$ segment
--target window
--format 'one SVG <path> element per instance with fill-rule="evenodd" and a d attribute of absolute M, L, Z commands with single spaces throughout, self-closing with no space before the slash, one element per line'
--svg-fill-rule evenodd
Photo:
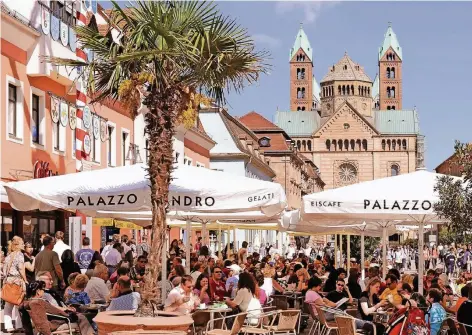
<path fill-rule="evenodd" d="M 350 127 L 349 123 L 344 123 L 343 127 L 344 127 L 345 130 L 348 130 Z"/>
<path fill-rule="evenodd" d="M 355 166 L 353 164 L 349 163 L 343 163 L 339 166 L 338 173 L 338 177 L 341 184 L 348 185 L 356 182 L 357 178 L 357 170 Z"/>
<path fill-rule="evenodd" d="M 38 96 L 34 94 L 32 96 L 32 121 L 31 127 L 32 137 L 32 141 L 35 143 L 40 144 L 39 131 L 40 118 L 39 117 L 39 96 Z"/>
<path fill-rule="evenodd" d="M 382 151 L 383 149 L 385 152 L 386 146 L 386 141 L 384 140 L 383 139 L 381 143 L 382 147 Z"/>
<path fill-rule="evenodd" d="M 197 162 L 196 161 L 196 166 L 199 167 L 205 168 L 203 167 L 205 167 L 203 163 Z"/>
<path fill-rule="evenodd" d="M 115 125 L 109 122 L 107 126 L 107 136 L 108 134 L 107 149 L 108 158 L 107 160 L 108 166 L 116 166 L 116 136 L 115 129 L 116 129 Z"/>
<path fill-rule="evenodd" d="M 390 168 L 390 174 L 391 176 L 395 176 L 399 175 L 399 171 L 400 169 L 398 165 L 399 164 L 392 164 Z"/>
<path fill-rule="evenodd" d="M 259 141 L 259 145 L 262 147 L 270 147 L 270 138 L 266 137 L 262 137 Z"/>
<path fill-rule="evenodd" d="M 325 143 L 326 143 L 326 148 L 329 152 L 330 151 L 331 143 L 331 142 L 328 138 Z"/>
<path fill-rule="evenodd" d="M 184 165 L 188 165 L 191 166 L 192 164 L 192 159 L 188 157 L 184 157 Z"/>
<path fill-rule="evenodd" d="M 122 157 L 122 165 L 125 166 L 126 164 L 126 160 L 129 148 L 130 148 L 130 140 L 129 131 L 126 129 L 122 129 L 122 141 L 121 145 Z M 133 153 L 136 154 L 136 153 L 137 152 Z M 136 157 L 133 158 L 136 159 Z"/>
<path fill-rule="evenodd" d="M 59 119 L 57 123 L 53 123 L 53 148 L 56 153 L 59 153 L 64 154 L 65 152 L 66 129 L 66 127 L 62 126 L 60 122 L 60 120 Z"/>
<path fill-rule="evenodd" d="M 101 159 L 101 143 L 100 134 L 96 138 L 94 135 L 92 130 L 89 135 L 90 136 L 91 144 L 90 160 L 96 163 L 100 163 Z"/>
<path fill-rule="evenodd" d="M 75 26 L 76 24 L 75 3 L 73 2 L 66 1 L 65 4 L 60 1 L 56 0 L 51 0 L 50 3 L 50 7 L 52 14 L 59 18 L 65 23 L 69 26 Z"/>
<path fill-rule="evenodd" d="M 9 135 L 13 137 L 17 137 L 17 88 L 14 84 L 9 84 L 8 87 L 8 100 L 9 122 L 8 127 L 9 131 Z"/>

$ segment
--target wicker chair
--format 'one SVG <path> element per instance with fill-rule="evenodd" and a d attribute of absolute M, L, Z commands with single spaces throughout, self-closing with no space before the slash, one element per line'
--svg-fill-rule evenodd
<path fill-rule="evenodd" d="M 321 330 L 320 335 L 328 335 L 333 331 L 337 331 L 338 328 L 336 323 L 330 322 L 328 322 L 326 318 L 325 313 L 320 307 L 314 304 L 313 303 L 313 308 L 314 306 L 318 317 L 318 319 L 321 325 Z"/>
<path fill-rule="evenodd" d="M 277 314 L 278 318 L 277 325 L 272 325 L 264 326 L 264 328 L 270 330 L 270 334 L 276 334 L 280 333 L 287 334 L 292 334 L 296 335 L 298 331 L 298 322 L 301 314 L 300 310 L 291 309 L 289 310 L 279 310 Z"/>
<path fill-rule="evenodd" d="M 275 311 L 268 311 L 260 314 L 258 319 L 258 323 L 256 324 L 249 324 L 243 327 L 242 326 L 241 332 L 244 334 L 254 334 L 258 335 L 259 334 L 263 335 L 266 334 L 270 334 L 271 330 L 263 327 L 269 327 L 273 326 L 274 323 L 279 312 Z"/>
<path fill-rule="evenodd" d="M 338 334 L 349 335 L 359 335 L 361 334 L 356 331 L 355 319 L 350 316 L 344 315 L 346 316 L 340 315 L 336 315 L 335 318 L 338 330 Z"/>
<path fill-rule="evenodd" d="M 241 330 L 244 325 L 245 320 L 248 312 L 244 312 L 236 315 L 226 316 L 222 318 L 214 319 L 213 322 L 209 322 L 207 325 L 207 329 L 205 333 L 207 335 L 237 335 Z M 223 326 L 221 327 L 225 328 L 226 327 L 226 323 L 225 321 L 230 318 L 234 318 L 234 321 L 231 329 L 230 330 L 226 329 L 208 329 L 210 328 L 212 323 L 214 324 L 215 321 L 222 321 Z"/>

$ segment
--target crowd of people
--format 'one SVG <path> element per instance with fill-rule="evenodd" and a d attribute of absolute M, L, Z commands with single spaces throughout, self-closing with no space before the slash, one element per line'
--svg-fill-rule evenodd
<path fill-rule="evenodd" d="M 349 273 L 340 265 L 337 269 L 334 264 L 343 264 L 343 258 L 328 246 L 322 248 L 300 249 L 291 244 L 284 255 L 266 249 L 263 255 L 250 249 L 250 244 L 244 241 L 238 251 L 226 247 L 220 256 L 211 251 L 200 238 L 192 249 L 187 272 L 185 265 L 185 245 L 179 240 L 172 241 L 168 251 L 167 278 L 158 277 L 158 288 L 165 288 L 166 296 L 160 303 L 165 311 L 190 314 L 208 304 L 223 303 L 235 313 L 248 311 L 255 315 L 276 296 L 296 292 L 307 306 L 315 305 L 336 311 L 348 311 L 356 317 L 356 327 L 369 334 L 384 334 L 386 325 L 375 321 L 374 315 L 380 310 L 400 310 L 406 306 L 415 306 L 424 309 L 433 335 L 437 334 L 447 314 L 454 314 L 459 322 L 468 324 L 467 318 L 472 312 L 472 276 L 467 270 L 468 256 L 460 255 L 465 261 L 465 268 L 457 278 L 446 268 L 451 254 L 459 249 L 467 253 L 469 248 L 462 246 L 444 246 L 431 256 L 435 261 L 435 270 L 430 265 L 424 277 L 409 271 L 409 262 L 405 261 L 414 251 L 406 246 L 388 250 L 390 263 L 388 274 L 382 278 L 376 259 L 380 259 L 380 251 L 364 264 L 366 279 L 360 278 L 363 267 L 354 259 L 350 260 Z M 46 313 L 61 315 L 78 324 L 83 335 L 95 334 L 97 330 L 92 313 L 83 307 L 103 304 L 108 311 L 125 310 L 136 310 L 141 300 L 140 289 L 144 283 L 149 247 L 145 239 L 138 245 L 126 236 L 114 235 L 111 241 L 100 251 L 91 249 L 89 238 L 83 237 L 82 247 L 75 255 L 64 241 L 64 233 L 58 232 L 53 236 L 44 235 L 41 239 L 42 247 L 36 253 L 29 242 L 25 243 L 21 237 L 15 236 L 8 245 L 8 253 L 2 261 L 2 283 L 17 283 L 25 289 L 26 297 L 19 306 L 6 302 L 4 306 L 4 324 L 7 332 L 23 331 L 33 327 L 46 335 L 66 325 L 66 321 L 47 319 Z M 424 295 L 418 293 L 419 280 L 423 281 Z M 335 312 L 326 314 L 327 320 L 334 320 Z M 297 299 L 289 298 L 289 305 L 294 306 Z M 301 319 L 302 330 L 307 324 Z M 472 335 L 472 327 L 465 328 Z"/>

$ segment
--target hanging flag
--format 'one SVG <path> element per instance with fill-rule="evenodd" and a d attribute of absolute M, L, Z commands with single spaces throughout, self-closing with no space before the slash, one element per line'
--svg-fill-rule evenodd
<path fill-rule="evenodd" d="M 60 31 L 60 22 L 59 18 L 52 14 L 51 17 L 51 25 L 50 30 L 51 28 L 51 34 L 52 38 L 56 41 L 59 39 Z"/>
<path fill-rule="evenodd" d="M 62 126 L 65 127 L 67 126 L 68 120 L 68 112 L 69 114 L 68 107 L 69 107 L 67 103 L 65 102 L 61 102 L 60 105 L 60 121 Z"/>
<path fill-rule="evenodd" d="M 83 116 L 82 121 L 83 119 L 83 125 L 85 129 L 89 129 L 89 128 L 91 125 L 91 112 L 89 107 L 88 106 L 84 106 L 83 111 Z"/>
<path fill-rule="evenodd" d="M 69 28 L 67 24 L 61 21 L 60 22 L 60 38 L 63 45 L 66 46 L 68 45 L 69 35 Z"/>
<path fill-rule="evenodd" d="M 41 22 L 42 30 L 44 34 L 49 35 L 50 31 L 50 24 L 51 20 L 50 16 L 51 16 L 49 11 L 47 7 L 43 6 L 42 5 Z"/>
<path fill-rule="evenodd" d="M 91 140 L 89 134 L 85 134 L 83 141 L 84 152 L 88 155 L 90 154 L 91 150 Z"/>
<path fill-rule="evenodd" d="M 100 135 L 100 118 L 99 116 L 95 114 L 93 118 L 93 134 L 95 138 L 98 138 Z"/>
<path fill-rule="evenodd" d="M 69 124 L 71 129 L 74 130 L 76 129 L 77 119 L 76 111 L 76 107 L 74 106 L 70 106 L 69 109 Z"/>
<path fill-rule="evenodd" d="M 105 142 L 107 138 L 107 126 L 106 121 L 102 118 L 100 122 L 100 137 L 103 143 L 104 142 Z"/>
<path fill-rule="evenodd" d="M 69 27 L 69 46 L 71 50 L 71 51 L 75 52 L 76 50 L 76 35 L 75 31 L 73 27 Z"/>
<path fill-rule="evenodd" d="M 59 110 L 60 106 L 59 105 L 59 100 L 52 96 L 51 97 L 51 109 L 50 107 L 51 117 L 52 121 L 55 123 L 59 122 L 60 115 Z"/>

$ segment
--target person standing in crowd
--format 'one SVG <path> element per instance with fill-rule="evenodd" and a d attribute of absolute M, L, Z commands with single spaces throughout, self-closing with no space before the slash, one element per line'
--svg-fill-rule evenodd
<path fill-rule="evenodd" d="M 126 254 L 131 250 L 130 246 L 128 244 L 129 239 L 127 235 L 123 235 L 121 238 L 122 256 L 122 258 L 125 258 Z"/>
<path fill-rule="evenodd" d="M 472 314 L 472 287 L 469 287 L 468 292 L 468 299 L 461 304 L 457 311 L 457 321 L 465 325 L 466 330 L 468 335 L 472 335 L 472 326 L 470 321 L 470 317 Z"/>
<path fill-rule="evenodd" d="M 108 252 L 104 260 L 106 265 L 108 268 L 108 273 L 110 277 L 116 270 L 117 265 L 122 261 L 122 248 L 121 244 L 117 242 L 117 243 L 114 244 L 112 249 Z"/>
<path fill-rule="evenodd" d="M 82 248 L 77 252 L 76 256 L 76 260 L 79 265 L 81 273 L 85 274 L 91 263 L 95 252 L 94 250 L 90 248 L 90 238 L 88 237 L 84 237 L 82 241 Z"/>
<path fill-rule="evenodd" d="M 247 260 L 247 255 L 248 251 L 247 249 L 248 243 L 245 241 L 242 242 L 242 247 L 238 252 L 238 260 L 239 264 L 246 264 Z"/>
<path fill-rule="evenodd" d="M 445 257 L 446 274 L 451 277 L 453 273 L 455 268 L 457 258 L 454 252 L 454 248 L 451 247 Z"/>
<path fill-rule="evenodd" d="M 57 253 L 60 260 L 62 259 L 62 253 L 66 250 L 70 250 L 70 246 L 64 243 L 64 233 L 61 231 L 57 231 L 55 235 L 55 239 L 56 239 L 54 246 L 53 251 Z"/>
<path fill-rule="evenodd" d="M 108 241 L 104 248 L 102 249 L 101 253 L 102 259 L 105 259 L 106 257 L 113 247 L 115 243 L 120 243 L 120 238 L 119 234 L 114 234 L 112 237 L 112 239 Z"/>
<path fill-rule="evenodd" d="M 24 243 L 22 238 L 14 235 L 9 246 L 9 253 L 4 262 L 2 271 L 4 280 L 2 284 L 16 284 L 23 288 L 24 293 L 26 290 L 27 280 L 25 270 L 25 259 L 22 252 L 24 249 Z M 7 332 L 13 332 L 17 329 L 21 329 L 23 325 L 19 314 L 18 307 L 8 302 L 5 302 L 4 313 L 3 311 L 5 328 Z M 13 320 L 15 323 L 15 328 L 13 325 Z"/>
<path fill-rule="evenodd" d="M 64 280 L 63 273 L 61 266 L 61 261 L 57 253 L 53 251 L 54 245 L 54 238 L 50 236 L 45 236 L 43 239 L 43 243 L 44 249 L 36 256 L 35 261 L 35 274 L 37 279 L 43 272 L 49 272 L 53 279 L 53 286 L 58 287 L 62 289 L 65 288 L 65 284 Z"/>
<path fill-rule="evenodd" d="M 81 270 L 78 263 L 75 262 L 74 255 L 72 251 L 73 250 L 68 249 L 63 252 L 61 262 L 61 267 L 63 272 L 63 276 L 65 283 L 66 286 L 70 285 L 69 281 L 68 283 L 68 278 L 70 274 L 77 272 L 81 272 Z"/>
<path fill-rule="evenodd" d="M 431 335 L 438 335 L 442 322 L 447 318 L 446 312 L 441 304 L 442 297 L 442 293 L 437 289 L 433 288 L 428 291 L 428 302 L 432 305 L 427 315 L 427 321 L 430 325 Z"/>
<path fill-rule="evenodd" d="M 143 256 L 147 258 L 149 254 L 150 248 L 147 242 L 147 236 L 145 235 L 143 235 L 141 239 L 141 243 L 138 244 L 137 249 L 137 253 L 138 257 L 141 256 Z"/>
<path fill-rule="evenodd" d="M 24 254 L 25 270 L 26 275 L 28 283 L 30 283 L 35 280 L 34 269 L 35 262 L 35 258 L 33 255 L 34 250 L 31 242 L 26 242 L 23 254 Z"/>

